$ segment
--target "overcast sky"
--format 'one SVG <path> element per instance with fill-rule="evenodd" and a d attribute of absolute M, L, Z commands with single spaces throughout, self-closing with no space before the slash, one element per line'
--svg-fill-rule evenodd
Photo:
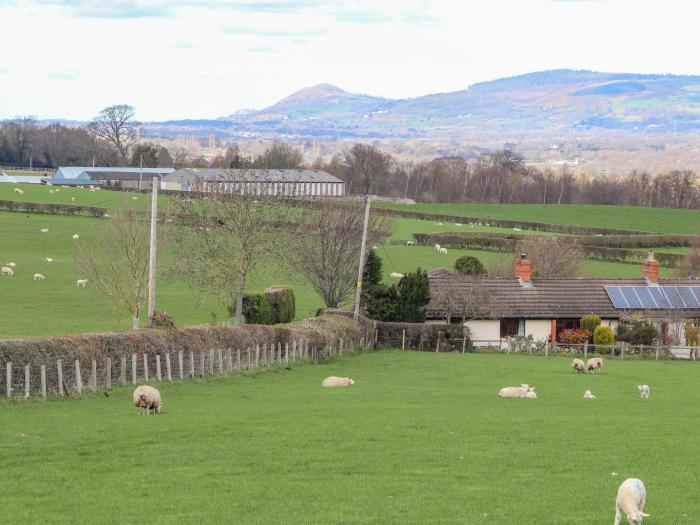
<path fill-rule="evenodd" d="M 334 0 L 319 2 L 308 0 L 212 0 L 169 2 L 162 0 L 0 0 L 0 118 L 28 115 L 44 118 L 89 119 L 106 106 L 120 102 L 135 106 L 139 120 L 220 117 L 241 108 L 264 108 L 298 89 L 326 81 L 350 91 L 397 98 L 464 89 L 472 83 L 539 70 L 565 68 L 609 71 L 700 74 L 700 2 L 629 0 L 378 0 L 370 1 Z"/>

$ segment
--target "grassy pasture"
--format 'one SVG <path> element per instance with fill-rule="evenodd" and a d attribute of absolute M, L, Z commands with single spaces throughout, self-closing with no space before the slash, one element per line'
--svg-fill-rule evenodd
<path fill-rule="evenodd" d="M 0 513 L 5 523 L 214 523 L 278 524 L 367 523 L 586 525 L 613 522 L 616 488 L 626 477 L 639 477 L 647 484 L 649 524 L 695 525 L 700 521 L 700 501 L 692 495 L 700 470 L 697 459 L 698 416 L 697 364 L 685 362 L 607 361 L 601 375 L 573 375 L 568 371 L 569 359 L 556 357 L 383 352 L 348 356 L 328 365 L 306 365 L 240 377 L 160 386 L 166 404 L 160 416 L 138 417 L 130 401 L 131 388 L 116 388 L 110 395 L 69 402 L 37 401 L 0 402 L 0 444 L 5 459 L 0 484 L 4 504 Z M 522 382 L 537 386 L 539 400 L 499 399 L 498 388 Z M 358 383 L 349 389 L 326 390 L 319 387 L 322 378 L 331 374 L 352 376 Z M 651 399 L 641 401 L 634 386 L 642 381 L 651 385 Z M 590 388 L 599 399 L 583 400 L 582 393 Z"/>

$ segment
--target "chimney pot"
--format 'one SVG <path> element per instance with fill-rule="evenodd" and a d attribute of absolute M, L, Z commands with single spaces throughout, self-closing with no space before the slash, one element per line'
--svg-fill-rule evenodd
<path fill-rule="evenodd" d="M 530 285 L 532 278 L 532 261 L 527 258 L 527 254 L 522 253 L 520 257 L 516 262 L 515 267 L 515 275 L 523 284 Z"/>
<path fill-rule="evenodd" d="M 650 251 L 646 260 L 643 261 L 642 266 L 643 276 L 646 280 L 648 284 L 658 284 L 659 280 L 659 273 L 660 265 L 659 261 L 655 260 L 653 251 Z"/>

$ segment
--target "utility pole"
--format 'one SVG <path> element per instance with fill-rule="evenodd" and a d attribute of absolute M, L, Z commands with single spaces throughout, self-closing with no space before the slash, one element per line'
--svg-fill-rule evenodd
<path fill-rule="evenodd" d="M 150 229 L 149 265 L 148 296 L 148 314 L 149 324 L 155 313 L 155 287 L 156 265 L 156 240 L 157 218 L 157 202 L 159 179 L 158 177 L 153 177 L 152 182 L 151 222 Z"/>
<path fill-rule="evenodd" d="M 354 320 L 358 322 L 361 296 L 362 279 L 365 261 L 366 243 L 367 239 L 371 200 L 369 196 L 366 196 L 365 203 L 365 210 L 363 230 L 358 273 L 358 277 L 356 286 L 356 290 L 354 310 Z"/>

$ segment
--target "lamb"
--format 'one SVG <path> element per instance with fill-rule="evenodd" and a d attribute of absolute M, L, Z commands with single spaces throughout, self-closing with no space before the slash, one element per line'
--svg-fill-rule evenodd
<path fill-rule="evenodd" d="M 11 267 L 16 267 L 16 263 L 14 262 L 8 262 L 6 266 Z"/>
<path fill-rule="evenodd" d="M 406 246 L 415 246 L 415 241 L 410 240 L 406 242 Z"/>
<path fill-rule="evenodd" d="M 78 279 L 76 282 L 76 286 L 77 288 L 82 287 L 84 288 L 86 285 L 88 281 L 87 279 Z"/>
<path fill-rule="evenodd" d="M 593 393 L 589 390 L 586 390 L 584 393 L 583 398 L 586 399 L 596 399 L 596 396 L 592 394 Z"/>
<path fill-rule="evenodd" d="M 575 371 L 579 373 L 585 373 L 586 369 L 584 361 L 580 359 L 573 359 L 571 366 L 572 371 Z"/>
<path fill-rule="evenodd" d="M 435 244 L 435 246 L 434 247 L 436 252 L 439 252 L 441 248 L 440 244 Z"/>
<path fill-rule="evenodd" d="M 439 253 L 442 255 L 447 255 L 448 252 L 446 248 L 440 248 Z"/>
<path fill-rule="evenodd" d="M 648 399 L 649 397 L 650 390 L 649 386 L 645 384 L 646 385 L 637 385 L 638 389 L 639 390 L 641 399 Z"/>
<path fill-rule="evenodd" d="M 538 399 L 537 395 L 534 390 L 536 389 L 534 387 L 530 387 L 532 388 L 529 388 L 525 395 L 525 398 L 528 399 Z"/>
<path fill-rule="evenodd" d="M 505 387 L 501 389 L 498 393 L 499 397 L 508 398 L 522 398 L 526 396 L 530 389 L 529 385 L 522 383 L 520 387 Z"/>
<path fill-rule="evenodd" d="M 589 372 L 597 370 L 598 372 L 602 368 L 603 360 L 599 357 L 595 357 L 597 358 L 592 358 L 587 360 L 586 367 L 586 371 Z"/>
<path fill-rule="evenodd" d="M 160 392 L 152 386 L 147 385 L 143 385 L 136 388 L 133 393 L 133 403 L 138 409 L 139 416 L 145 410 L 146 414 L 149 415 L 151 410 L 158 414 L 160 413 L 161 405 L 162 404 L 161 399 Z"/>
<path fill-rule="evenodd" d="M 14 271 L 10 267 L 6 266 L 3 266 L 0 271 L 1 271 L 2 276 L 12 276 L 14 275 Z"/>
<path fill-rule="evenodd" d="M 39 231 L 42 233 L 48 233 L 49 231 L 49 229 L 47 228 L 43 228 Z"/>
<path fill-rule="evenodd" d="M 404 276 L 405 275 L 397 272 L 391 272 L 390 276 L 393 278 L 403 278 Z"/>
<path fill-rule="evenodd" d="M 54 261 L 52 258 L 47 257 L 46 259 L 47 263 L 50 263 Z"/>
<path fill-rule="evenodd" d="M 77 233 L 73 235 L 72 238 L 74 240 L 78 240 L 80 238 L 78 234 Z"/>
<path fill-rule="evenodd" d="M 25 192 L 21 189 L 16 187 L 15 189 L 14 187 L 14 192 L 20 195 L 23 195 L 24 193 Z"/>
<path fill-rule="evenodd" d="M 614 525 L 619 525 L 621 521 L 621 512 L 626 514 L 629 525 L 638 525 L 642 524 L 644 518 L 650 515 L 643 512 L 646 498 L 646 490 L 642 481 L 635 478 L 628 478 L 619 487 L 616 499 L 616 512 Z"/>
<path fill-rule="evenodd" d="M 35 273 L 33 276 L 33 280 L 35 281 L 39 280 L 42 281 L 46 279 L 44 275 L 39 273 Z"/>
<path fill-rule="evenodd" d="M 354 380 L 348 377 L 329 376 L 323 380 L 321 386 L 326 388 L 347 387 L 354 384 Z"/>

